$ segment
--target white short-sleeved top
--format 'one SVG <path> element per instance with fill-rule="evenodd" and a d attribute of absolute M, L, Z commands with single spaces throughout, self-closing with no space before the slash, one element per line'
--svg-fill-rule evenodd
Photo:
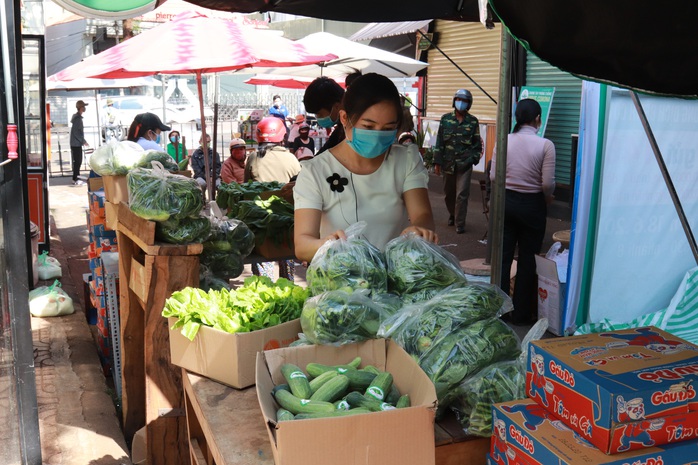
<path fill-rule="evenodd" d="M 409 224 L 403 193 L 412 189 L 427 188 L 428 175 L 416 145 L 412 144 L 407 146 L 397 144 L 392 146 L 380 167 L 375 172 L 365 175 L 354 174 L 346 168 L 328 151 L 302 163 L 302 168 L 294 188 L 294 197 L 295 209 L 313 209 L 322 211 L 320 230 L 320 237 L 324 237 L 338 230 L 343 230 L 357 221 L 365 221 L 367 225 L 364 235 L 369 242 L 382 250 L 388 241 L 398 236 Z"/>

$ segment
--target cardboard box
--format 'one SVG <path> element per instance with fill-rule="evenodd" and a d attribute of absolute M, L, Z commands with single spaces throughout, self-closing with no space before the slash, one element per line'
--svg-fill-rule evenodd
<path fill-rule="evenodd" d="M 655 327 L 646 327 L 603 333 L 533 341 L 529 348 L 526 382 L 526 394 L 604 452 L 614 453 L 671 442 L 679 437 L 684 440 L 698 436 L 698 404 L 695 387 L 698 382 L 698 347 Z"/>
<path fill-rule="evenodd" d="M 653 447 L 611 455 L 605 454 L 530 399 L 497 404 L 493 405 L 493 433 L 489 458 L 492 463 L 500 465 L 531 465 L 535 464 L 550 465 L 666 465 L 695 464 L 698 457 L 698 441 L 694 440 L 677 442 L 658 447 Z"/>
<path fill-rule="evenodd" d="M 103 190 L 96 191 L 88 191 L 89 201 L 89 205 L 91 212 L 98 216 L 103 217 L 105 213 L 104 210 L 105 199 L 105 195 Z"/>
<path fill-rule="evenodd" d="M 118 204 L 123 201 L 123 202 L 128 203 L 129 201 L 126 176 L 103 176 L 105 196 L 106 200 L 114 204 Z"/>
<path fill-rule="evenodd" d="M 104 184 L 101 176 L 99 177 L 89 177 L 87 182 L 88 184 L 88 190 L 91 191 L 97 191 L 103 188 Z"/>
<path fill-rule="evenodd" d="M 337 347 L 318 345 L 293 347 L 268 351 L 258 354 L 256 384 L 258 398 L 266 423 L 276 465 L 330 464 L 335 465 L 403 465 L 408 464 L 433 465 L 435 461 L 434 419 L 436 404 L 436 396 L 434 385 L 409 354 L 393 341 L 382 339 L 377 339 Z M 313 362 L 333 365 L 346 363 L 359 355 L 362 359 L 362 367 L 369 364 L 390 372 L 399 391 L 410 395 L 412 407 L 352 416 L 280 422 L 276 423 L 276 412 L 279 408 L 271 394 L 274 385 L 286 383 L 280 370 L 283 363 L 293 363 L 301 367 Z"/>
<path fill-rule="evenodd" d="M 118 217 L 117 213 L 118 209 L 117 204 L 114 204 L 108 201 L 105 201 L 105 221 L 106 229 L 111 231 L 115 231 L 117 229 Z"/>
<path fill-rule="evenodd" d="M 138 465 L 145 464 L 147 459 L 146 436 L 146 427 L 143 427 L 136 432 L 133 438 L 131 450 L 132 450 L 131 460 L 134 465 Z"/>
<path fill-rule="evenodd" d="M 552 333 L 559 336 L 564 335 L 564 316 L 563 312 L 566 298 L 567 288 L 566 282 L 561 282 L 558 274 L 557 265 L 554 261 L 541 256 L 535 256 L 538 278 L 538 319 L 547 318 L 549 323 L 548 330 Z"/>
<path fill-rule="evenodd" d="M 298 338 L 298 334 L 302 332 L 299 319 L 261 330 L 246 333 L 230 334 L 213 328 L 201 326 L 193 342 L 182 335 L 180 329 L 172 330 L 177 318 L 169 318 L 171 363 L 224 384 L 240 389 L 253 385 L 255 381 L 256 352 L 287 346 Z"/>

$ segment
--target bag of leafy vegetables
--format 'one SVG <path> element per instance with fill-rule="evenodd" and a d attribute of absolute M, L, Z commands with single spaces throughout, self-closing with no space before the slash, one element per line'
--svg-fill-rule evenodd
<path fill-rule="evenodd" d="M 145 152 L 143 148 L 137 143 L 130 141 L 122 141 L 120 142 L 113 142 L 105 144 L 96 149 L 89 159 L 89 164 L 93 171 L 101 176 L 120 175 L 125 175 L 141 161 Z"/>
<path fill-rule="evenodd" d="M 467 434 L 476 436 L 489 437 L 492 433 L 492 404 L 526 398 L 525 386 L 526 364 L 526 358 L 530 341 L 541 339 L 547 328 L 547 319 L 542 319 L 534 325 L 524 338 L 521 345 L 521 353 L 516 360 L 497 362 L 483 369 L 474 375 L 465 379 L 454 389 L 449 392 L 446 403 L 451 405 L 451 409 Z"/>
<path fill-rule="evenodd" d="M 486 318 L 498 317 L 512 310 L 513 306 L 510 298 L 498 286 L 484 283 L 458 283 L 450 286 L 435 294 L 433 298 L 421 302 L 405 305 L 401 310 L 384 321 L 379 330 L 379 336 L 393 339 L 410 354 L 420 355 L 427 351 L 441 334 L 452 332 L 462 325 L 467 325 Z"/>
<path fill-rule="evenodd" d="M 199 284 L 199 288 L 207 292 L 212 289 L 217 291 L 224 290 L 230 290 L 230 285 L 228 280 L 221 279 L 215 276 L 208 267 L 204 265 L 200 265 Z"/>
<path fill-rule="evenodd" d="M 168 153 L 162 152 L 155 150 L 146 150 L 141 159 L 134 167 L 152 168 L 152 162 L 156 161 L 162 164 L 164 169 L 170 172 L 175 172 L 179 171 L 179 166 L 174 160 Z"/>
<path fill-rule="evenodd" d="M 172 219 L 162 222 L 157 222 L 155 231 L 156 239 L 163 242 L 175 244 L 202 243 L 207 240 L 211 233 L 211 222 L 208 218 L 201 216 L 196 217 L 190 217 L 177 220 Z"/>
<path fill-rule="evenodd" d="M 171 219 L 179 220 L 187 217 L 198 216 L 203 207 L 203 198 L 201 190 L 198 184 L 195 180 L 184 176 L 172 174 L 165 170 L 159 162 L 152 162 L 153 169 L 135 168 L 127 175 L 127 183 L 129 198 L 129 207 L 136 215 L 147 220 L 164 221 Z"/>
<path fill-rule="evenodd" d="M 224 217 L 222 218 L 211 218 L 211 233 L 204 244 L 204 248 L 224 252 L 236 253 L 242 257 L 247 257 L 253 250 L 255 243 L 255 236 L 245 223 L 237 219 Z"/>
<path fill-rule="evenodd" d="M 368 290 L 360 290 L 349 292 L 342 290 L 334 290 L 322 293 L 309 299 L 305 302 L 301 316 L 301 326 L 306 337 L 312 344 L 327 344 L 340 345 L 375 338 L 381 321 L 390 314 L 390 308 L 370 299 Z"/>
<path fill-rule="evenodd" d="M 366 221 L 359 221 L 346 228 L 346 240 L 331 240 L 326 242 L 319 248 L 307 269 L 306 276 L 308 287 L 312 295 L 316 295 L 326 291 L 342 289 L 348 292 L 354 289 L 368 289 L 374 292 L 387 292 L 387 271 L 380 250 L 361 237 L 366 227 Z"/>
<path fill-rule="evenodd" d="M 237 253 L 230 251 L 222 251 L 204 247 L 200 257 L 200 264 L 208 267 L 213 275 L 218 278 L 224 280 L 228 280 L 233 279 L 241 275 L 244 270 L 243 258 Z"/>
<path fill-rule="evenodd" d="M 440 405 L 449 391 L 466 377 L 497 361 L 514 359 L 520 355 L 520 341 L 514 330 L 498 318 L 489 318 L 467 325 L 463 325 L 452 331 L 442 331 L 432 343 L 428 350 L 419 357 L 419 364 L 435 385 Z"/>
<path fill-rule="evenodd" d="M 454 283 L 466 283 L 467 279 L 456 257 L 439 246 L 427 241 L 413 232 L 393 239 L 387 243 L 384 252 L 388 275 L 388 291 L 401 295 L 410 294 L 432 289 L 440 290 Z"/>
<path fill-rule="evenodd" d="M 292 205 L 283 199 L 272 194 L 266 201 L 258 197 L 253 200 L 245 200 L 238 202 L 238 209 L 235 217 L 244 222 L 255 235 L 255 241 L 257 245 L 261 245 L 269 237 L 275 245 L 288 244 L 293 244 L 294 209 Z"/>

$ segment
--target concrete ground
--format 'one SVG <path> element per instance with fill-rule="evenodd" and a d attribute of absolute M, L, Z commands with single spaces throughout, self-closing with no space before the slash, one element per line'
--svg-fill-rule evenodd
<path fill-rule="evenodd" d="M 32 318 L 36 365 L 36 373 L 43 463 L 50 465 L 130 465 L 129 444 L 126 444 L 120 428 L 120 418 L 110 378 L 104 375 L 99 361 L 96 344 L 85 316 L 85 304 L 83 294 L 83 274 L 89 273 L 87 254 L 88 238 L 85 212 L 88 205 L 86 186 L 72 187 L 70 177 L 50 177 L 49 202 L 52 223 L 51 236 L 51 255 L 60 260 L 63 268 L 62 286 L 74 300 L 76 312 L 72 315 L 54 318 Z M 457 235 L 454 228 L 446 226 L 448 215 L 444 205 L 440 178 L 432 175 L 428 189 L 442 245 L 460 260 L 471 264 L 484 262 L 487 252 L 485 237 L 488 225 L 482 204 L 482 197 L 476 173 L 473 181 L 465 234 Z M 570 228 L 570 210 L 566 203 L 555 202 L 550 211 L 543 251 L 553 244 L 552 233 Z M 296 282 L 304 284 L 304 270 L 298 265 Z M 516 327 L 517 333 L 522 337 L 529 327 Z"/>

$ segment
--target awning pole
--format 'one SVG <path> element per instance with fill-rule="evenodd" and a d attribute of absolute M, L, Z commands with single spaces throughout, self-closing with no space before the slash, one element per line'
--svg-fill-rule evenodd
<path fill-rule="evenodd" d="M 497 149 L 496 153 L 497 159 L 495 175 L 492 185 L 491 213 L 490 218 L 488 247 L 490 247 L 490 257 L 491 283 L 499 286 L 501 282 L 503 247 L 503 234 L 506 179 L 507 152 L 510 106 L 512 92 L 511 81 L 511 63 L 510 52 L 514 47 L 513 38 L 502 24 L 501 29 L 501 56 L 499 90 L 499 102 L 497 116 Z"/>
<path fill-rule="evenodd" d="M 637 111 L 662 175 L 680 220 L 696 263 L 698 263 L 698 247 L 690 225 L 687 219 L 674 185 L 665 163 L 662 155 L 637 93 L 631 90 L 631 97 Z"/>

